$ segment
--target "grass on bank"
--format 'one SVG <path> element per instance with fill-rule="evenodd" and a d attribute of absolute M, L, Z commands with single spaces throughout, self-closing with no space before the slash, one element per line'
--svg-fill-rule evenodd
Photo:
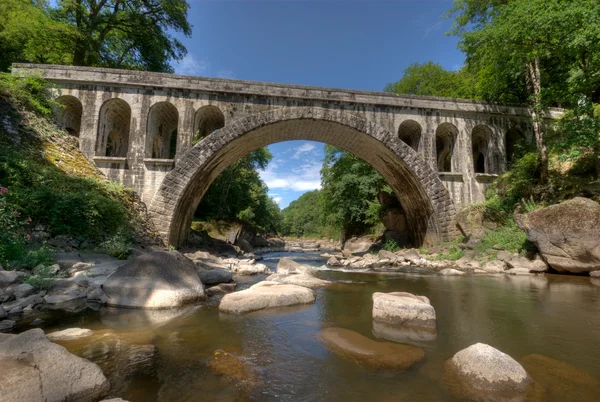
<path fill-rule="evenodd" d="M 7 74 L 0 74 L 0 169 L 0 223 L 4 229 L 0 232 L 0 263 L 6 268 L 30 268 L 50 262 L 50 249 L 35 237 L 44 233 L 52 237 L 64 235 L 76 240 L 80 248 L 99 249 L 123 259 L 128 254 L 132 236 L 132 221 L 138 218 L 131 207 L 135 195 L 124 187 L 104 179 L 96 168 L 79 152 L 77 140 L 52 122 L 53 105 L 48 96 L 51 89 L 45 81 L 34 77 L 17 79 Z"/>

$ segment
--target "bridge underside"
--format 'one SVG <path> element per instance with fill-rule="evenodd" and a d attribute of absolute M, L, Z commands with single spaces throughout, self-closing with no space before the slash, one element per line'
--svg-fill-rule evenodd
<path fill-rule="evenodd" d="M 355 115 L 323 108 L 291 108 L 274 110 L 256 114 L 234 121 L 223 128 L 210 134 L 182 156 L 172 171 L 168 173 L 151 203 L 150 211 L 158 229 L 167 244 L 177 246 L 185 242 L 189 233 L 192 217 L 201 199 L 215 178 L 228 166 L 250 152 L 266 145 L 289 140 L 307 140 L 324 142 L 348 150 L 374 167 L 384 178 L 393 189 L 404 209 L 414 245 L 419 245 L 450 239 L 458 234 L 454 222 L 455 209 L 450 195 L 435 172 L 427 165 L 419 155 L 396 136 L 386 130 Z"/>

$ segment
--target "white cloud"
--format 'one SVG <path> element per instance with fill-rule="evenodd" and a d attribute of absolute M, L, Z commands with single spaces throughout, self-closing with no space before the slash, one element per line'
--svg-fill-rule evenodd
<path fill-rule="evenodd" d="M 322 162 L 314 160 L 292 169 L 288 169 L 283 172 L 276 171 L 275 167 L 269 165 L 265 170 L 260 172 L 261 179 L 265 182 L 270 189 L 285 189 L 295 191 L 309 191 L 321 188 L 320 171 Z M 284 165 L 281 169 L 285 169 Z"/>
<path fill-rule="evenodd" d="M 188 53 L 184 58 L 175 65 L 175 71 L 177 74 L 190 75 L 202 75 L 207 73 L 209 68 L 209 63 L 203 60 L 197 60 L 192 54 Z"/>
<path fill-rule="evenodd" d="M 298 159 L 304 154 L 308 153 L 312 151 L 316 148 L 316 145 L 312 143 L 306 143 L 294 149 L 295 153 L 292 157 L 294 159 Z"/>
<path fill-rule="evenodd" d="M 283 202 L 283 197 L 279 196 L 277 197 L 273 197 L 273 199 L 277 204 L 281 204 L 282 200 Z"/>

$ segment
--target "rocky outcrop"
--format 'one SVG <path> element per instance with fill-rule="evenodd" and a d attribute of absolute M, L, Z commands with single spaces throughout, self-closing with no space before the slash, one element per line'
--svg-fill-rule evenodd
<path fill-rule="evenodd" d="M 403 371 L 408 369 L 416 363 L 420 361 L 424 358 L 424 352 L 419 348 L 413 346 L 384 342 L 378 342 L 370 339 L 356 332 L 346 329 L 333 327 L 325 329 L 319 333 L 319 337 L 326 347 L 334 353 L 347 360 L 359 366 L 372 369 L 393 370 Z"/>
<path fill-rule="evenodd" d="M 236 288 L 236 283 L 221 283 L 221 284 L 210 287 L 206 289 L 206 292 L 207 296 L 211 297 L 216 296 L 223 295 L 234 292 Z"/>
<path fill-rule="evenodd" d="M 554 270 L 561 272 L 583 273 L 592 271 L 600 270 L 600 204 L 590 199 L 578 197 L 567 201 L 531 212 L 525 215 L 516 216 L 517 222 L 522 229 L 526 231 L 528 240 L 535 244 L 543 258 Z"/>
<path fill-rule="evenodd" d="M 443 377 L 444 384 L 452 395 L 458 398 L 471 400 L 512 401 L 522 400 L 532 386 L 532 381 L 525 369 L 516 361 L 506 354 L 486 344 L 478 343 L 456 353 L 452 358 L 445 363 Z"/>
<path fill-rule="evenodd" d="M 2 381 L 2 391 L 0 395 L 0 401 L 12 402 L 17 401 L 94 401 L 99 399 L 109 391 L 109 383 L 97 365 L 79 357 L 72 355 L 63 347 L 49 342 L 41 329 L 33 329 L 17 335 L 11 336 L 0 343 L 0 370 Z"/>
<path fill-rule="evenodd" d="M 223 312 L 237 314 L 266 309 L 305 304 L 314 303 L 315 299 L 315 295 L 313 291 L 304 287 L 293 285 L 281 284 L 277 282 L 265 281 L 256 284 L 245 290 L 225 295 L 221 301 L 218 309 Z"/>
<path fill-rule="evenodd" d="M 424 296 L 417 296 L 410 293 L 403 292 L 381 293 L 377 292 L 372 295 L 373 303 L 372 316 L 374 321 L 391 325 L 417 328 L 427 330 L 432 332 L 436 332 L 436 313 L 428 298 Z"/>
<path fill-rule="evenodd" d="M 282 257 L 279 261 L 277 265 L 277 269 L 276 270 L 277 274 L 309 274 L 312 272 L 311 268 L 296 262 L 290 258 Z"/>
<path fill-rule="evenodd" d="M 18 271 L 6 271 L 2 270 L 0 273 L 0 290 L 3 290 L 10 285 L 17 283 L 21 281 L 25 275 L 25 273 Z"/>
<path fill-rule="evenodd" d="M 103 287 L 108 299 L 107 305 L 122 307 L 154 309 L 178 307 L 205 299 L 205 293 L 193 262 L 176 252 L 154 251 L 134 258 L 121 267 L 107 279 Z"/>
<path fill-rule="evenodd" d="M 305 274 L 281 274 L 277 273 L 269 276 L 264 280 L 271 281 L 280 283 L 300 286 L 312 289 L 322 288 L 327 286 L 331 284 L 331 282 L 317 278 L 311 275 Z"/>
<path fill-rule="evenodd" d="M 373 246 L 374 242 L 370 238 L 366 237 L 353 237 L 345 242 L 344 246 L 344 250 L 353 253 L 362 253 L 366 252 Z"/>

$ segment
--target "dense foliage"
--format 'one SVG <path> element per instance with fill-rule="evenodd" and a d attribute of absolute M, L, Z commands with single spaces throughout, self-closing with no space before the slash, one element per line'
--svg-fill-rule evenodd
<path fill-rule="evenodd" d="M 100 178 L 95 169 L 70 141 L 70 137 L 44 117 L 51 111 L 45 92 L 48 88 L 44 81 L 31 77 L 25 80 L 17 79 L 4 74 L 0 76 L 0 112 L 5 118 L 0 126 L 0 221 L 2 228 L 0 235 L 0 264 L 11 266 L 35 266 L 48 254 L 31 247 L 35 245 L 34 232 L 43 232 L 50 236 L 67 235 L 93 247 L 108 242 L 112 244 L 116 243 L 127 252 L 131 233 L 130 220 L 134 214 L 126 207 L 126 201 L 130 196 L 129 191 L 118 185 Z"/>
<path fill-rule="evenodd" d="M 282 218 L 280 209 L 275 201 L 268 196 L 268 188 L 259 176 L 258 169 L 265 169 L 272 156 L 267 148 L 261 148 L 250 153 L 228 167 L 215 180 L 200 202 L 195 215 L 199 220 L 240 220 L 250 224 L 263 231 L 276 233 L 280 231 Z"/>
<path fill-rule="evenodd" d="M 180 33 L 186 36 L 191 36 L 191 27 L 187 20 L 188 3 L 184 0 L 60 0 L 53 2 L 42 0 L 1 0 L 0 5 L 0 70 L 6 70 L 12 62 L 25 62 L 83 65 L 171 72 L 172 68 L 169 61 L 181 59 L 186 53 L 186 49 L 172 33 Z"/>

